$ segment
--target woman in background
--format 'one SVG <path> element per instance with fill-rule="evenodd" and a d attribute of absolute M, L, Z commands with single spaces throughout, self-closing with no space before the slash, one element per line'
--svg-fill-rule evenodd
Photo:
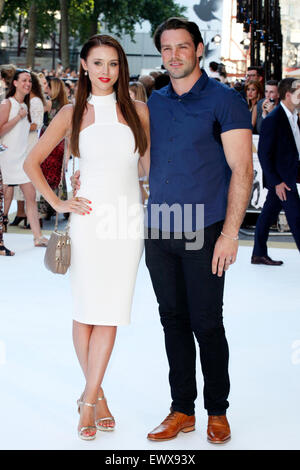
<path fill-rule="evenodd" d="M 132 99 L 135 100 L 141 101 L 145 103 L 147 102 L 147 96 L 146 91 L 144 86 L 141 82 L 137 81 L 133 81 L 129 83 L 129 94 Z"/>
<path fill-rule="evenodd" d="M 8 249 L 4 246 L 3 237 L 3 228 L 4 230 L 3 221 L 3 202 L 4 198 L 2 172 L 0 168 L 0 255 L 5 256 L 13 256 L 15 253 Z M 1 69 L 0 83 L 1 87 L 0 98 L 0 103 L 5 99 L 7 87 L 9 87 L 11 78 L 12 78 L 15 72 L 15 68 L 12 64 L 11 66 L 2 66 Z M 0 152 L 5 151 L 5 147 L 2 146 L 0 149 Z M 10 76 L 10 78 L 7 77 Z"/>
<path fill-rule="evenodd" d="M 257 118 L 257 103 L 263 96 L 263 90 L 262 85 L 258 82 L 254 80 L 250 80 L 245 87 L 246 97 L 249 109 L 250 113 L 251 111 L 252 118 L 253 134 L 257 134 L 256 124 Z"/>
<path fill-rule="evenodd" d="M 60 79 L 56 77 L 50 77 L 49 82 L 50 96 L 52 104 L 51 109 L 49 113 L 49 122 L 52 122 L 51 121 L 60 109 L 65 105 L 69 103 L 65 86 L 63 80 Z"/>
<path fill-rule="evenodd" d="M 0 74 L 1 84 L 1 91 L 0 102 L 4 100 L 6 97 L 7 92 L 10 88 L 11 82 L 16 71 L 16 67 L 12 64 L 5 64 L 1 66 Z"/>
<path fill-rule="evenodd" d="M 45 126 L 47 126 L 49 121 L 48 117 L 48 113 L 50 112 L 52 106 L 52 102 L 50 96 L 50 91 L 49 87 L 48 82 L 44 73 L 40 72 L 38 75 L 45 101 L 44 110 L 44 119 L 43 121 Z"/>
<path fill-rule="evenodd" d="M 43 124 L 44 110 L 46 103 L 38 75 L 34 72 L 30 72 L 31 76 L 32 84 L 30 95 L 30 108 L 31 120 L 29 136 L 28 141 L 27 152 L 27 156 L 31 150 L 37 142 L 39 137 L 39 132 Z M 18 207 L 16 216 L 14 220 L 10 225 L 13 226 L 17 226 L 24 219 L 24 227 L 30 228 L 29 223 L 27 226 L 27 221 L 23 194 L 17 185 L 14 192 L 14 197 L 18 202 L 17 207 Z"/>
<path fill-rule="evenodd" d="M 41 166 L 42 170 L 47 181 L 51 188 L 58 194 L 62 173 L 62 168 L 65 150 L 66 138 L 63 138 L 44 161 Z M 49 84 L 49 92 L 51 100 L 51 109 L 48 114 L 48 124 L 50 124 L 52 120 L 63 106 L 69 103 L 64 83 L 60 78 L 54 77 L 50 77 L 48 82 Z M 55 212 L 45 199 L 41 196 L 39 204 L 39 211 L 40 217 L 49 220 Z M 67 198 L 67 190 L 65 176 L 63 173 L 62 184 L 62 196 L 65 201 Z M 46 131 L 45 126 L 42 130 L 41 135 Z"/>
<path fill-rule="evenodd" d="M 32 86 L 32 81 L 30 71 L 23 69 L 17 69 L 12 81 L 10 88 L 7 94 L 7 99 L 2 102 L 0 106 L 0 134 L 2 142 L 8 149 L 0 153 L 0 166 L 2 173 L 4 188 L 4 208 L 3 223 L 6 232 L 8 221 L 8 214 L 13 196 L 14 186 L 20 185 L 26 201 L 26 212 L 33 234 L 35 247 L 43 247 L 47 246 L 48 240 L 41 234 L 36 201 L 36 192 L 34 187 L 30 180 L 23 170 L 23 166 L 27 153 L 28 138 L 32 121 L 30 113 L 30 94 Z"/>
<path fill-rule="evenodd" d="M 3 201 L 4 197 L 3 188 L 2 174 L 0 169 L 0 255 L 3 256 L 13 256 L 15 253 L 8 249 L 4 246 L 3 237 Z"/>

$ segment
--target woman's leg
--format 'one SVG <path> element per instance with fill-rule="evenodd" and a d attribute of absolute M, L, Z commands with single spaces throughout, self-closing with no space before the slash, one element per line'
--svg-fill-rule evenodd
<path fill-rule="evenodd" d="M 26 217 L 25 206 L 25 201 L 22 201 L 18 200 L 17 203 L 17 212 L 16 216 L 21 217 Z"/>
<path fill-rule="evenodd" d="M 7 216 L 10 208 L 11 204 L 13 198 L 14 188 L 13 186 L 3 185 L 4 195 L 4 208 L 3 212 L 5 216 Z"/>
<path fill-rule="evenodd" d="M 2 174 L 0 169 L 0 255 L 3 256 L 11 256 L 15 254 L 15 253 L 9 250 L 4 246 L 3 239 L 3 202 L 4 196 L 3 185 Z"/>
<path fill-rule="evenodd" d="M 86 407 L 82 407 L 80 422 L 79 427 L 84 426 L 94 425 L 95 419 L 97 419 L 111 415 L 105 400 L 97 401 L 98 396 L 102 396 L 101 385 L 111 354 L 114 345 L 116 334 L 116 326 L 94 326 L 82 324 L 74 321 L 73 326 L 73 340 L 78 359 L 86 379 L 86 385 L 82 400 L 89 403 L 97 403 L 96 411 L 92 408 Z"/>
<path fill-rule="evenodd" d="M 38 239 L 42 236 L 40 228 L 37 206 L 36 197 L 36 192 L 34 187 L 32 183 L 21 184 L 20 187 L 25 197 L 26 207 L 26 212 L 29 224 L 33 233 L 34 239 Z"/>
<path fill-rule="evenodd" d="M 89 325 L 77 322 L 78 321 L 73 321 L 73 342 L 79 363 L 82 369 L 85 378 L 87 378 L 88 358 L 90 337 L 93 329 L 93 325 Z"/>
<path fill-rule="evenodd" d="M 90 341 L 89 348 L 87 379 L 85 394 L 86 397 L 90 397 L 94 400 L 93 403 L 96 403 L 95 418 L 96 420 L 101 418 L 113 416 L 112 415 L 107 405 L 106 400 L 97 400 L 98 397 L 103 397 L 104 393 L 101 387 L 105 373 L 113 348 L 116 336 L 117 327 L 113 326 L 94 326 Z M 111 420 L 102 421 L 101 425 L 109 427 L 115 425 Z"/>

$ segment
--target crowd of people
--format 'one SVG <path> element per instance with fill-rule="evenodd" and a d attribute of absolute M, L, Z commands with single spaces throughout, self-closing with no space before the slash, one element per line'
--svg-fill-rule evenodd
<path fill-rule="evenodd" d="M 207 438 L 211 444 L 223 444 L 231 439 L 230 426 L 226 416 L 230 386 L 228 367 L 229 351 L 223 321 L 223 302 L 225 273 L 236 260 L 238 249 L 238 234 L 248 203 L 253 183 L 252 130 L 257 124 L 257 107 L 262 96 L 259 71 L 250 67 L 247 73 L 245 89 L 238 93 L 208 75 L 198 64 L 204 50 L 203 38 L 197 24 L 181 18 L 170 18 L 159 25 L 153 37 L 167 73 L 156 72 L 130 80 L 126 55 L 118 41 L 108 35 L 94 35 L 82 46 L 76 100 L 68 99 L 63 78 L 38 75 L 41 93 L 33 85 L 35 73 L 23 69 L 13 71 L 0 116 L 0 133 L 3 145 L 8 147 L 1 155 L 0 162 L 4 185 L 4 227 L 8 225 L 8 211 L 14 188 L 18 184 L 24 194 L 27 216 L 34 235 L 34 246 L 47 246 L 47 241 L 40 233 L 39 214 L 49 205 L 58 213 L 72 213 L 70 231 L 72 255 L 70 274 L 73 302 L 73 338 L 75 350 L 85 379 L 85 387 L 77 401 L 79 414 L 78 435 L 83 440 L 95 440 L 97 432 L 115 430 L 115 419 L 108 407 L 102 384 L 114 345 L 118 326 L 129 324 L 137 271 L 145 243 L 145 258 L 158 304 L 169 367 L 171 407 L 167 417 L 146 436 L 156 442 L 174 439 L 179 433 L 195 430 L 195 402 L 197 395 L 196 366 L 196 342 L 199 347 L 204 383 L 203 398 L 208 417 Z M 274 208 L 274 196 L 278 197 L 287 213 L 299 250 L 300 202 L 296 187 L 296 177 L 300 152 L 300 133 L 294 118 L 298 110 L 294 97 L 300 90 L 290 78 L 279 84 L 279 96 L 284 107 L 266 117 L 261 125 L 263 169 L 267 177 L 274 215 L 279 205 Z M 74 195 L 68 200 L 56 189 L 62 179 L 64 164 L 70 156 L 79 157 L 80 168 L 73 178 Z M 149 174 L 150 193 L 145 219 L 141 201 L 139 177 L 146 178 Z M 285 126 L 285 141 L 277 143 L 279 151 L 274 153 L 272 139 L 279 136 L 278 127 Z M 253 259 L 254 264 L 270 264 L 267 254 L 257 253 Z M 270 112 L 271 94 L 263 100 L 261 116 Z M 157 207 L 180 208 L 173 218 L 168 210 L 157 217 Z M 136 230 L 119 235 L 119 221 Z M 284 146 L 288 149 L 288 172 L 281 158 Z M 35 135 L 28 144 L 29 134 L 39 130 L 40 138 Z M 274 154 L 273 167 L 264 155 Z M 37 207 L 36 189 L 43 198 Z M 199 217 L 199 209 L 204 207 L 203 218 Z"/>
<path fill-rule="evenodd" d="M 260 66 L 249 66 L 243 80 L 238 79 L 229 81 L 226 72 L 224 65 L 213 61 L 209 63 L 209 76 L 238 91 L 247 102 L 249 110 L 251 114 L 252 130 L 253 134 L 259 134 L 262 121 L 277 105 L 279 101 L 278 86 L 278 80 L 264 80 L 264 69 Z"/>
<path fill-rule="evenodd" d="M 15 226 L 23 225 L 24 228 L 32 228 L 35 246 L 47 247 L 47 238 L 43 237 L 40 230 L 43 226 L 43 219 L 48 219 L 54 215 L 54 211 L 44 198 L 29 184 L 30 192 L 26 191 L 27 187 L 23 182 L 30 183 L 22 172 L 22 166 L 26 156 L 43 134 L 57 112 L 66 104 L 70 103 L 74 105 L 77 90 L 79 73 L 68 68 L 64 70 L 60 64 L 55 71 L 44 69 L 38 72 L 24 69 L 18 69 L 12 64 L 2 64 L 0 68 L 1 77 L 0 84 L 0 103 L 10 97 L 9 103 L 4 107 L 0 122 L 0 136 L 3 151 L 7 147 L 2 159 L 5 177 L 1 175 L 0 192 L 3 208 L 0 212 L 0 237 L 0 255 L 13 256 L 14 252 L 5 248 L 3 241 L 3 231 L 6 232 L 8 225 Z M 64 137 L 42 164 L 42 168 L 49 184 L 58 194 L 60 182 L 64 198 L 67 198 L 65 175 L 62 171 L 63 163 L 66 169 L 70 155 L 68 138 Z M 157 70 L 145 75 L 130 77 L 129 90 L 131 98 L 146 103 L 154 89 L 158 90 L 169 83 L 169 75 L 163 71 Z M 140 177 L 140 185 L 143 203 L 147 200 L 148 177 Z M 13 221 L 9 225 L 8 214 L 13 199 L 17 199 L 17 212 Z M 20 112 L 13 126 L 7 131 L 5 126 L 14 116 L 20 106 Z M 6 175 L 6 161 L 8 161 L 8 171 L 17 171 L 22 173 L 22 178 Z M 28 87 L 21 94 L 19 85 L 23 77 L 27 77 Z M 10 157 L 12 153 L 16 159 L 15 165 Z M 16 87 L 12 84 L 16 81 Z"/>
<path fill-rule="evenodd" d="M 43 69 L 38 72 L 30 71 L 31 91 L 21 98 L 24 110 L 29 97 L 27 120 L 30 124 L 29 131 L 24 131 L 25 120 L 21 118 L 2 139 L 2 151 L 8 140 L 13 142 L 6 151 L 4 163 L 11 151 L 15 156 L 19 153 L 17 166 L 20 170 L 26 154 L 28 154 L 47 127 L 55 115 L 65 104 L 70 103 L 74 105 L 78 82 L 79 72 L 68 68 L 64 70 L 60 63 L 56 69 L 51 70 Z M 1 174 L 0 192 L 4 205 L 3 209 L 0 213 L 0 238 L 0 253 L 7 256 L 13 256 L 14 252 L 5 248 L 3 241 L 3 231 L 7 232 L 8 220 L 8 214 L 12 200 L 17 199 L 17 212 L 15 218 L 9 225 L 16 226 L 23 224 L 24 228 L 32 228 L 35 246 L 47 246 L 47 239 L 40 234 L 44 218 L 49 220 L 54 211 L 44 198 L 34 190 L 33 186 L 29 184 L 30 191 L 26 191 L 27 186 L 23 186 L 23 179 L 4 180 Z M 249 66 L 244 81 L 228 81 L 224 65 L 216 62 L 209 62 L 209 76 L 237 90 L 246 100 L 251 114 L 252 130 L 254 134 L 259 134 L 263 119 L 279 104 L 278 82 L 274 80 L 266 81 L 264 91 L 264 77 L 262 67 Z M 49 184 L 58 193 L 60 182 L 63 197 L 67 198 L 65 174 L 61 174 L 63 159 L 66 167 L 70 156 L 68 139 L 64 138 L 51 153 L 42 165 L 43 170 Z M 155 70 L 146 75 L 134 76 L 130 77 L 129 90 L 131 98 L 146 103 L 153 90 L 158 90 L 167 85 L 170 80 L 169 74 L 164 70 Z M 13 83 L 20 75 L 19 70 L 12 64 L 1 64 L 0 102 L 9 97 L 15 109 L 17 105 L 15 98 L 16 91 L 13 87 L 13 96 L 8 96 Z M 144 203 L 148 197 L 148 177 L 140 177 L 140 187 Z M 8 109 L 11 114 L 7 115 L 5 119 L 11 118 L 16 111 Z M 1 126 L 6 124 L 2 115 Z M 10 158 L 9 167 L 14 163 Z M 30 182 L 25 178 L 26 184 Z M 26 112 L 21 110 L 21 115 Z M 18 138 L 18 132 L 22 137 Z M 26 144 L 26 152 L 23 151 Z"/>

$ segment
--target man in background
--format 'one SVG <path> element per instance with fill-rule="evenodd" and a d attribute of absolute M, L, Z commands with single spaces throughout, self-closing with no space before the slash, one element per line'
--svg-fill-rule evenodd
<path fill-rule="evenodd" d="M 260 134 L 261 125 L 264 118 L 276 107 L 279 102 L 278 83 L 276 80 L 270 80 L 266 82 L 265 91 L 265 98 L 261 99 L 257 104 L 257 118 L 256 125 L 257 133 Z"/>
<path fill-rule="evenodd" d="M 264 181 L 264 186 L 269 190 L 261 213 L 257 221 L 255 233 L 255 241 L 251 260 L 251 264 L 261 264 L 273 266 L 280 266 L 284 262 L 272 260 L 268 255 L 267 244 L 270 227 L 276 221 L 281 209 L 285 211 L 286 217 L 297 246 L 300 252 L 300 200 L 297 188 L 297 177 L 299 169 L 300 149 L 300 134 L 298 116 L 298 111 L 300 107 L 300 81 L 293 78 L 286 78 L 281 81 L 278 88 L 280 103 L 262 122 L 258 151 L 259 160 L 263 171 Z"/>
<path fill-rule="evenodd" d="M 245 77 L 245 86 L 251 80 L 257 81 L 263 84 L 264 78 L 263 69 L 262 67 L 254 66 L 249 66 L 247 69 L 247 73 Z"/>

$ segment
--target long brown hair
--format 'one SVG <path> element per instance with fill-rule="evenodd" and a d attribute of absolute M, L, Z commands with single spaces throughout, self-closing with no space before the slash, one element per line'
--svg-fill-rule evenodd
<path fill-rule="evenodd" d="M 10 86 L 6 95 L 6 98 L 12 97 L 14 96 L 16 92 L 16 88 L 13 82 L 18 80 L 19 79 L 19 75 L 23 73 L 27 73 L 31 75 L 30 71 L 26 69 L 16 69 L 16 71 L 11 81 Z M 27 106 L 28 113 L 27 116 L 29 122 L 31 123 L 30 106 L 30 94 L 29 92 L 26 96 L 25 94 L 24 102 Z"/>
<path fill-rule="evenodd" d="M 65 105 L 69 103 L 64 83 L 60 78 L 55 77 L 51 77 L 49 80 L 49 84 L 51 91 L 51 100 L 54 101 L 56 100 L 58 103 L 58 110 L 59 110 Z"/>
<path fill-rule="evenodd" d="M 117 50 L 119 61 L 119 76 L 117 81 L 114 85 L 114 89 L 116 93 L 116 98 L 122 114 L 128 125 L 131 129 L 134 135 L 135 141 L 135 150 L 139 151 L 140 155 L 144 155 L 147 147 L 147 138 L 145 132 L 141 123 L 135 107 L 129 95 L 129 71 L 127 59 L 124 51 L 119 42 L 110 36 L 106 35 L 93 35 L 83 46 L 80 54 L 80 58 L 86 61 L 91 49 L 103 45 L 112 47 Z M 87 107 L 87 99 L 91 92 L 91 82 L 88 75 L 85 75 L 82 65 L 80 65 L 80 70 L 75 104 L 72 119 L 71 150 L 74 155 L 79 156 L 79 135 L 81 123 L 84 111 Z"/>
<path fill-rule="evenodd" d="M 261 99 L 263 98 L 263 88 L 260 82 L 259 82 L 255 80 L 250 80 L 245 86 L 245 92 L 247 96 L 247 91 L 250 85 L 252 85 L 256 88 L 257 92 L 257 97 L 255 103 L 252 103 L 250 99 L 249 101 L 247 97 L 247 100 L 249 109 L 252 109 L 255 104 Z"/>
<path fill-rule="evenodd" d="M 41 84 L 38 76 L 39 75 L 32 71 L 30 72 L 32 81 L 32 87 L 31 91 L 36 97 L 40 98 L 44 106 L 46 105 L 46 101 L 43 94 Z"/>
<path fill-rule="evenodd" d="M 144 86 L 141 82 L 137 81 L 133 82 L 130 82 L 129 85 L 129 90 L 133 92 L 135 96 L 135 100 L 141 101 L 145 103 L 147 102 L 147 97 L 146 90 Z"/>

